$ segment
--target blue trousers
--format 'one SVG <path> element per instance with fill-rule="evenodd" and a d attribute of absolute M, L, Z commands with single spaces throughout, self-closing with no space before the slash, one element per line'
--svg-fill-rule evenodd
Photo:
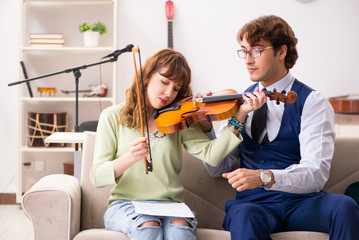
<path fill-rule="evenodd" d="M 267 191 L 258 187 L 257 189 L 247 190 L 243 192 L 237 193 L 237 199 L 228 201 L 226 205 L 226 215 L 223 224 L 224 229 L 231 231 L 231 240 L 249 240 L 270 239 L 270 233 L 289 231 L 313 231 L 329 233 L 330 239 L 337 240 L 350 240 L 359 239 L 359 208 L 356 202 L 351 198 L 345 195 L 339 194 L 329 194 L 324 192 L 305 194 L 295 194 L 273 191 Z"/>
<path fill-rule="evenodd" d="M 177 239 L 195 240 L 195 236 L 194 234 L 197 224 L 196 218 L 183 218 L 191 227 L 174 224 L 170 223 L 179 217 L 162 217 L 140 214 L 136 213 L 133 205 L 131 201 L 120 200 L 115 202 L 110 205 L 105 214 L 104 219 L 105 226 L 107 230 L 122 232 L 126 234 L 132 240 L 179 240 Z M 140 225 L 149 221 L 157 222 L 159 226 L 147 227 L 140 227 Z"/>

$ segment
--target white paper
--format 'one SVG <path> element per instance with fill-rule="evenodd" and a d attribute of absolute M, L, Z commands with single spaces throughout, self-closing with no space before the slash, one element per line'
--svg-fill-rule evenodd
<path fill-rule="evenodd" d="M 83 132 L 54 132 L 54 133 L 47 137 L 45 140 L 46 143 L 83 143 L 86 137 L 86 134 Z"/>
<path fill-rule="evenodd" d="M 148 215 L 163 216 L 184 217 L 194 218 L 194 216 L 192 212 L 189 208 L 185 203 L 169 203 L 159 202 L 161 203 L 150 202 L 132 201 L 133 204 L 135 208 L 135 212 Z"/>

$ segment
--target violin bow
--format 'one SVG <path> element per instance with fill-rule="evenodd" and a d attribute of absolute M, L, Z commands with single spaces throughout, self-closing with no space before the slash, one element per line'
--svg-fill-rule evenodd
<path fill-rule="evenodd" d="M 150 142 L 149 136 L 148 121 L 145 98 L 145 91 L 144 87 L 142 69 L 140 51 L 138 47 L 138 46 L 132 48 L 133 57 L 135 70 L 135 75 L 137 91 L 137 95 L 139 111 L 140 116 L 141 130 L 142 137 L 144 137 L 145 136 L 144 131 L 144 125 L 142 113 L 142 105 L 141 96 L 144 98 L 143 105 L 144 112 L 146 125 L 146 129 L 148 138 L 149 152 L 150 160 L 148 160 L 146 156 L 144 159 L 145 169 L 146 174 L 153 171 L 151 151 Z M 137 68 L 135 54 L 138 53 L 138 57 L 140 68 L 140 76 L 142 88 L 142 93 L 141 95 Z"/>

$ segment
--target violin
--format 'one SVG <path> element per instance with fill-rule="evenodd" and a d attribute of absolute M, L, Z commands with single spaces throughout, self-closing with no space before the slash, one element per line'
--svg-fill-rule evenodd
<path fill-rule="evenodd" d="M 357 98 L 355 99 L 350 97 L 359 96 L 357 95 L 343 95 L 345 96 L 341 96 L 329 98 L 329 102 L 330 102 L 333 108 L 335 113 L 347 113 L 358 114 L 359 112 L 359 99 Z"/>
<path fill-rule="evenodd" d="M 207 96 L 194 100 L 193 97 L 188 97 L 172 105 L 155 111 L 153 115 L 156 124 L 159 131 L 166 134 L 176 132 L 183 129 L 186 129 L 193 123 L 201 121 L 218 121 L 227 119 L 233 116 L 238 111 L 243 99 L 242 94 L 238 94 L 235 90 L 227 89 L 215 93 L 213 96 Z M 297 99 L 297 94 L 293 91 L 289 91 L 287 95 L 273 91 L 263 91 L 270 100 L 274 100 L 278 103 L 283 102 L 289 104 L 295 103 Z"/>

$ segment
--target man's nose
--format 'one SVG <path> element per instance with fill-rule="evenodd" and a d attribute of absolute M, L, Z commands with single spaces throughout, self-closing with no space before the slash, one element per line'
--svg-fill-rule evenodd
<path fill-rule="evenodd" d="M 247 52 L 245 59 L 245 63 L 248 64 L 252 64 L 254 62 L 254 58 L 248 53 Z"/>

